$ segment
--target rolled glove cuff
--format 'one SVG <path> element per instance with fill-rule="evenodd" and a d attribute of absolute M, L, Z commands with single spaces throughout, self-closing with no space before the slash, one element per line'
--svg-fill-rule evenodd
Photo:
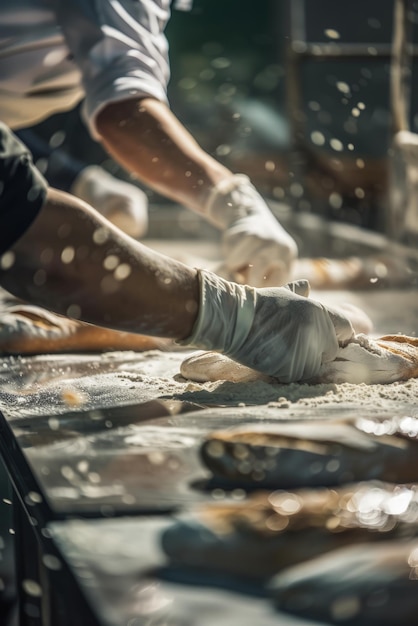
<path fill-rule="evenodd" d="M 189 345 L 208 350 L 219 350 L 226 354 L 234 354 L 244 343 L 249 333 L 253 323 L 257 297 L 256 289 L 248 286 L 229 282 L 212 273 L 205 270 L 198 270 L 200 290 L 200 299 L 199 314 L 190 337 L 178 343 L 182 345 Z"/>

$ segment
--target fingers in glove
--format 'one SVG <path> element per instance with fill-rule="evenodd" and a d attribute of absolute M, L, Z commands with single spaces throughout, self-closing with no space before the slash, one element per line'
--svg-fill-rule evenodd
<path fill-rule="evenodd" d="M 293 248 L 285 242 L 271 241 L 267 237 L 244 232 L 236 225 L 224 234 L 222 247 L 226 265 L 238 282 L 238 274 L 244 278 L 240 282 L 258 287 L 283 286 L 289 279 L 292 266 L 295 256 Z"/>
<path fill-rule="evenodd" d="M 301 279 L 288 283 L 285 287 L 291 291 L 296 294 L 304 297 L 308 297 L 310 292 L 310 285 L 308 279 Z"/>
<path fill-rule="evenodd" d="M 286 333 L 286 339 L 288 346 L 286 352 L 286 356 L 283 360 L 283 368 L 276 374 L 280 382 L 288 383 L 298 381 L 310 380 L 318 376 L 322 363 L 334 360 L 338 351 L 338 343 L 332 321 L 324 310 L 324 314 L 317 314 L 310 318 L 309 322 L 290 326 Z"/>
<path fill-rule="evenodd" d="M 318 375 L 321 365 L 321 353 L 314 347 L 316 343 L 316 336 L 308 337 L 302 332 L 295 336 L 290 348 L 292 353 L 285 372 L 279 378 L 280 382 L 289 383 L 299 381 L 308 380 Z"/>

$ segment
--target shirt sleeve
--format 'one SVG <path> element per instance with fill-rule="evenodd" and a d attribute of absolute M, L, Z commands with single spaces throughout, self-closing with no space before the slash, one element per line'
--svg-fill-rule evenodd
<path fill-rule="evenodd" d="M 21 237 L 37 216 L 45 201 L 47 190 L 47 185 L 44 179 L 33 163 L 28 149 L 23 145 L 6 125 L 0 122 L 0 256 L 6 251 Z"/>
<path fill-rule="evenodd" d="M 98 112 L 109 102 L 140 96 L 150 96 L 167 102 L 167 85 L 169 78 L 168 44 L 164 31 L 170 15 L 170 0 L 53 0 L 58 21 L 74 59 L 82 73 L 84 90 L 86 95 L 83 112 L 93 137 L 98 137 L 95 121 Z"/>

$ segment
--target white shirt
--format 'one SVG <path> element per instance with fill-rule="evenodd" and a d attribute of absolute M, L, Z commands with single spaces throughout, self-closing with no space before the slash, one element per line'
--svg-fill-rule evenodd
<path fill-rule="evenodd" d="M 169 77 L 168 46 L 164 30 L 170 15 L 170 0 L 0 0 L 0 119 L 13 128 L 29 126 L 56 112 L 71 109 L 85 95 L 83 113 L 93 135 L 97 137 L 94 120 L 99 110 L 108 102 L 139 96 L 152 96 L 163 101 L 167 100 L 166 90 Z"/>

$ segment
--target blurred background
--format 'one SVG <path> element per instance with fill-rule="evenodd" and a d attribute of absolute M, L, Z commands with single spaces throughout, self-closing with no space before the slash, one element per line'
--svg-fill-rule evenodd
<path fill-rule="evenodd" d="M 170 102 L 173 110 L 206 150 L 234 171 L 248 174 L 261 192 L 273 201 L 283 203 L 293 211 L 308 212 L 381 232 L 387 229 L 388 162 L 392 134 L 389 90 L 391 45 L 393 30 L 393 0 L 365 0 L 354 7 L 329 0 L 264 0 L 255 6 L 252 0 L 225 3 L 221 0 L 194 0 L 191 11 L 174 10 L 167 31 L 171 53 Z M 55 116 L 32 129 L 51 146 L 88 163 L 97 163 L 123 179 L 128 177 L 85 132 L 78 110 Z M 158 236 L 159 212 L 168 201 L 145 189 L 150 199 L 150 237 Z M 418 131 L 418 97 L 415 89 L 411 92 L 410 125 L 412 131 Z M 411 2 L 410 20 L 414 30 L 418 14 L 418 3 Z M 188 224 L 183 235 L 193 235 L 193 224 Z M 40 170 L 46 170 L 45 160 L 37 159 Z"/>

